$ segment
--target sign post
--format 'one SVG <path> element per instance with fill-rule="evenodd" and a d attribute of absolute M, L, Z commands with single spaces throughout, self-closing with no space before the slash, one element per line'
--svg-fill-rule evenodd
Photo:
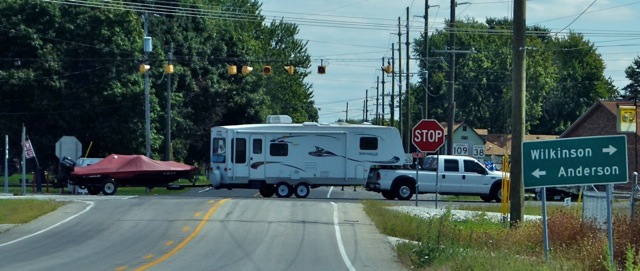
<path fill-rule="evenodd" d="M 412 130 L 412 142 L 417 149 L 422 153 L 427 152 L 436 152 L 444 143 L 444 129 L 436 119 L 423 119 L 414 126 Z M 418 205 L 419 181 L 418 165 L 416 161 L 416 206 Z M 437 209 L 437 200 L 438 174 L 436 174 L 436 207 Z"/>

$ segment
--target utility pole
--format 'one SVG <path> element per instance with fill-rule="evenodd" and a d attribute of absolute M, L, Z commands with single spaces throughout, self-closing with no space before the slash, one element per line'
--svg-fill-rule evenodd
<path fill-rule="evenodd" d="M 424 118 L 428 118 L 428 97 L 429 95 L 428 86 L 429 70 L 428 72 L 429 62 L 429 45 L 428 22 L 429 18 L 428 14 L 430 6 L 428 0 L 425 0 L 424 28 L 424 56 L 425 54 L 424 63 L 425 74 L 424 87 L 425 91 L 424 112 Z"/>
<path fill-rule="evenodd" d="M 365 97 L 364 104 L 365 102 L 364 109 L 363 118 L 364 122 L 367 122 L 368 120 L 368 89 L 369 88 L 365 89 Z"/>
<path fill-rule="evenodd" d="M 410 141 L 411 127 L 411 118 L 410 114 L 411 114 L 410 106 L 411 102 L 410 95 L 410 65 L 409 61 L 410 57 L 409 38 L 409 7 L 406 7 L 406 43 L 405 41 L 406 49 L 406 92 L 406 111 L 405 141 L 407 153 L 410 152 L 411 140 Z"/>
<path fill-rule="evenodd" d="M 398 17 L 398 51 L 399 59 L 398 68 L 399 66 L 398 73 L 398 105 L 399 111 L 398 118 L 399 126 L 399 130 L 401 134 L 401 139 L 402 137 L 404 141 L 404 134 L 402 116 L 402 54 L 401 50 L 402 46 L 401 35 L 401 19 L 402 18 Z M 405 153 L 408 152 L 408 149 L 405 149 Z"/>
<path fill-rule="evenodd" d="M 390 122 L 390 126 L 394 128 L 395 116 L 395 71 L 393 71 L 392 74 L 392 81 L 391 85 L 392 89 L 391 96 L 391 105 L 390 112 L 391 110 Z M 392 69 L 395 69 L 395 52 L 394 43 L 392 43 L 392 65 L 391 63 Z"/>
<path fill-rule="evenodd" d="M 513 91 L 512 100 L 512 133 L 510 178 L 511 180 L 511 186 L 510 197 L 511 201 L 510 210 L 510 223 L 512 228 L 516 227 L 524 218 L 524 192 L 522 160 L 522 143 L 524 138 L 525 120 L 526 71 L 526 0 L 514 0 L 514 21 L 513 40 L 512 87 Z"/>
<path fill-rule="evenodd" d="M 447 154 L 453 154 L 453 129 L 455 118 L 455 84 L 454 85 L 455 77 L 455 55 L 456 54 L 452 53 L 448 56 L 450 57 L 449 70 L 449 82 L 450 86 L 449 97 L 449 112 L 447 126 Z M 449 29 L 449 50 L 455 50 L 455 8 L 457 4 L 455 0 L 451 0 L 450 16 Z"/>
<path fill-rule="evenodd" d="M 146 156 L 150 157 L 151 153 L 150 140 L 150 110 L 149 91 L 149 72 L 145 71 L 145 83 L 144 87 L 145 91 L 145 124 L 146 138 L 145 142 L 146 150 Z M 150 46 L 151 42 L 148 36 L 148 12 L 145 12 L 143 16 L 143 21 L 144 35 L 143 40 L 144 44 L 143 48 L 144 52 L 144 63 L 148 62 L 148 54 L 151 50 Z M 149 43 L 149 46 L 146 44 Z"/>
<path fill-rule="evenodd" d="M 379 98 L 380 100 L 379 91 L 379 76 L 377 76 L 376 83 L 376 121 L 378 125 L 380 125 L 379 110 Z"/>
<path fill-rule="evenodd" d="M 382 125 L 384 125 L 385 107 L 386 107 L 385 100 L 385 71 L 381 68 L 382 84 Z M 384 67 L 384 57 L 382 57 L 382 65 L 381 67 Z"/>
<path fill-rule="evenodd" d="M 167 72 L 168 76 L 167 78 L 167 82 L 166 113 L 166 129 L 165 134 L 166 132 L 165 157 L 165 161 L 172 161 L 171 148 L 171 92 L 172 82 L 171 80 L 173 72 Z M 170 51 L 168 57 L 168 64 L 169 68 L 172 64 L 174 47 L 173 41 L 171 44 Z"/>
<path fill-rule="evenodd" d="M 348 116 L 349 108 L 349 104 L 347 101 L 346 106 L 346 112 L 345 110 L 346 114 L 345 119 L 345 123 L 348 123 Z"/>

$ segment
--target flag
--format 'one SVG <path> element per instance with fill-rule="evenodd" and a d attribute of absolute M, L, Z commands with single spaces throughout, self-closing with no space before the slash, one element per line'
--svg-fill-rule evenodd
<path fill-rule="evenodd" d="M 34 158 L 35 156 L 35 152 L 30 142 L 30 140 L 26 140 L 24 143 L 24 148 L 25 156 L 27 159 Z"/>

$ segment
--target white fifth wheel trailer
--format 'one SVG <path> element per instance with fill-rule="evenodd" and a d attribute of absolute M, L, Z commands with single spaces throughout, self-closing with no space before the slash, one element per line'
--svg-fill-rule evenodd
<path fill-rule="evenodd" d="M 396 128 L 366 124 L 321 124 L 310 122 L 293 124 L 289 116 L 270 116 L 265 124 L 248 124 L 213 127 L 211 131 L 211 169 L 209 179 L 214 188 L 243 188 L 258 189 L 263 197 L 271 197 L 274 193 L 279 197 L 289 197 L 293 194 L 300 198 L 308 197 L 311 188 L 322 186 L 347 186 L 364 185 L 372 166 L 403 166 L 405 157 L 399 132 Z"/>

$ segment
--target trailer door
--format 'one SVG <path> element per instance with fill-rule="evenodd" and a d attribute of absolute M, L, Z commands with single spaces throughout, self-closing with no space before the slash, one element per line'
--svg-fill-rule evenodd
<path fill-rule="evenodd" d="M 266 159 L 265 145 L 265 137 L 261 135 L 252 135 L 250 138 L 250 148 L 249 175 L 249 179 L 254 180 L 264 180 L 267 164 L 265 163 Z"/>
<path fill-rule="evenodd" d="M 232 173 L 233 179 L 240 178 L 247 178 L 249 175 L 247 156 L 248 158 L 247 149 L 247 139 L 242 137 L 236 137 L 231 140 L 231 146 L 232 150 L 231 151 L 233 167 L 232 168 Z"/>

